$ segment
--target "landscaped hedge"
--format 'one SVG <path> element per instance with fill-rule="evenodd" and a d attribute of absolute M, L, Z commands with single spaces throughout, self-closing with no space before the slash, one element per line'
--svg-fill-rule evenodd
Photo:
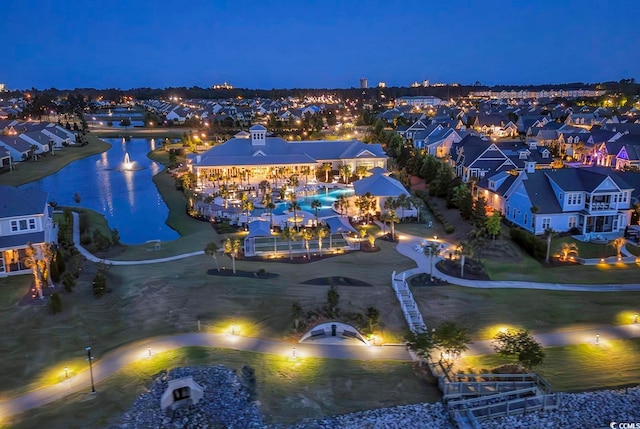
<path fill-rule="evenodd" d="M 545 242 L 534 235 L 528 232 L 518 228 L 512 227 L 510 230 L 510 238 L 531 256 L 536 259 L 542 260 L 541 259 L 545 258 L 546 252 L 546 246 Z"/>
<path fill-rule="evenodd" d="M 444 216 L 438 209 L 433 207 L 429 202 L 429 195 L 427 192 L 420 190 L 415 190 L 415 195 L 423 200 L 426 206 L 431 212 L 433 215 L 442 225 L 445 233 L 449 234 L 455 232 L 455 227 L 450 223 L 448 221 Z"/>

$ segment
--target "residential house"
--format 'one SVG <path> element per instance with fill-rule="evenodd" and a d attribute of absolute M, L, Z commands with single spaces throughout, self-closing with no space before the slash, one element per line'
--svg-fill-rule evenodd
<path fill-rule="evenodd" d="M 622 231 L 629 224 L 631 213 L 631 197 L 633 189 L 620 175 L 587 168 L 567 168 L 556 170 L 537 170 L 532 167 L 514 174 L 498 173 L 487 177 L 478 183 L 478 194 L 486 198 L 488 207 L 500 211 L 509 222 L 537 235 L 541 235 L 549 228 L 561 232 L 570 231 L 574 228 L 582 234 L 614 232 Z"/>
<path fill-rule="evenodd" d="M 29 269 L 24 264 L 26 253 L 27 244 L 31 243 L 38 250 L 43 244 L 57 241 L 57 230 L 54 226 L 52 219 L 53 208 L 48 205 L 48 194 L 34 188 L 21 189 L 7 186 L 0 186 L 0 277 L 11 275 L 28 273 Z"/>
<path fill-rule="evenodd" d="M 10 155 L 13 162 L 19 162 L 25 160 L 30 156 L 32 149 L 32 145 L 25 140 L 21 138 L 17 135 L 0 135 L 0 149 L 4 148 Z"/>
<path fill-rule="evenodd" d="M 468 135 L 459 142 L 451 144 L 450 157 L 456 176 L 461 177 L 465 183 L 473 179 L 481 179 L 487 174 L 494 174 L 498 172 L 517 168 L 517 165 L 500 149 L 496 143 L 474 136 Z"/>
<path fill-rule="evenodd" d="M 413 139 L 413 145 L 417 148 L 423 150 L 429 154 L 440 158 L 444 158 L 448 156 L 452 145 L 455 143 L 459 143 L 462 139 L 455 129 L 450 128 L 446 128 L 438 124 L 432 124 L 424 130 L 416 132 Z"/>

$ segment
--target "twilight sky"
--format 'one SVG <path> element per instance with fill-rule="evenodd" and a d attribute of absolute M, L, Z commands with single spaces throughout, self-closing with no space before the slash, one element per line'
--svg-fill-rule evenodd
<path fill-rule="evenodd" d="M 640 31 L 638 27 L 640 1 L 564 0 L 509 1 L 487 0 L 426 1 L 406 0 L 196 0 L 180 2 L 136 0 L 3 0 L 0 16 L 0 81 L 12 89 L 95 87 L 131 88 L 135 87 L 206 86 L 227 81 L 238 87 L 269 89 L 301 87 L 358 87 L 360 77 L 368 77 L 370 87 L 383 80 L 389 85 L 405 86 L 415 81 L 503 84 L 527 84 L 607 81 L 640 76 Z"/>

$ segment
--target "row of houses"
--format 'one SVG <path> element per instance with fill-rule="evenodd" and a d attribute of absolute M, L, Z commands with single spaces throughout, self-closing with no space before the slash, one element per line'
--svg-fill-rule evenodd
<path fill-rule="evenodd" d="M 23 161 L 29 158 L 38 156 L 75 143 L 76 137 L 74 133 L 54 123 L 38 122 L 23 122 L 15 120 L 0 120 L 0 167 L 9 167 L 11 163 Z"/>

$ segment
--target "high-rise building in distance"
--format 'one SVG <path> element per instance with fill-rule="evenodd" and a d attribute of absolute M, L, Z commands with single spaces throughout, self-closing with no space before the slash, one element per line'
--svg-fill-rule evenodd
<path fill-rule="evenodd" d="M 360 79 L 360 87 L 361 89 L 365 89 L 368 88 L 368 82 L 367 78 L 363 78 L 365 77 L 361 78 Z"/>

